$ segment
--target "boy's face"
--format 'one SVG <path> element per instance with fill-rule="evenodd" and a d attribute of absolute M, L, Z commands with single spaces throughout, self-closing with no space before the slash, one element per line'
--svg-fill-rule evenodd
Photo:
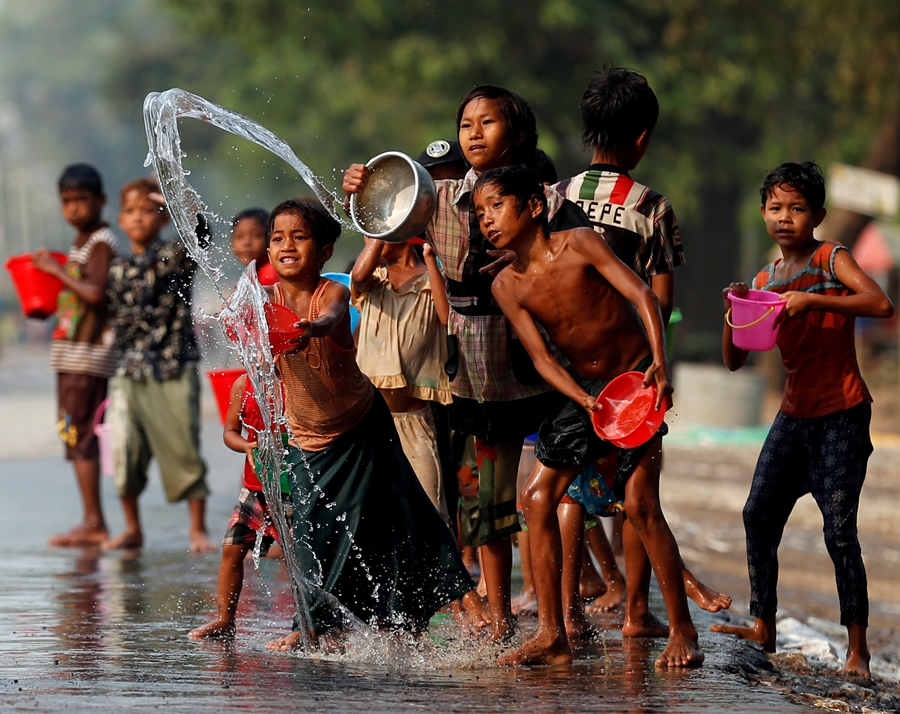
<path fill-rule="evenodd" d="M 234 254 L 242 265 L 247 265 L 255 259 L 259 268 L 260 259 L 267 255 L 267 242 L 264 226 L 254 217 L 245 217 L 234 226 L 231 245 Z"/>
<path fill-rule="evenodd" d="M 332 256 L 334 245 L 328 245 L 319 249 L 311 230 L 301 216 L 291 213 L 282 213 L 275 218 L 269 242 L 268 253 L 269 259 L 279 277 L 286 280 L 296 280 L 318 275 L 322 265 Z"/>
<path fill-rule="evenodd" d="M 475 193 L 473 201 L 481 232 L 496 249 L 513 249 L 515 240 L 526 233 L 535 223 L 542 210 L 540 202 L 533 199 L 520 211 L 513 196 L 502 196 L 496 185 L 488 183 Z"/>
<path fill-rule="evenodd" d="M 61 209 L 64 219 L 79 231 L 89 229 L 100 220 L 101 213 L 106 200 L 104 195 L 97 196 L 86 190 L 74 189 L 68 189 L 60 192 Z"/>
<path fill-rule="evenodd" d="M 142 191 L 132 190 L 124 195 L 119 216 L 119 225 L 132 243 L 142 246 L 147 246 L 157 239 L 161 230 L 168 222 L 169 218 L 160 205 Z"/>
<path fill-rule="evenodd" d="M 464 109 L 459 128 L 458 140 L 465 157 L 471 166 L 479 173 L 495 168 L 510 165 L 512 158 L 507 133 L 508 125 L 497 101 L 488 99 L 476 99 L 469 102 Z"/>
<path fill-rule="evenodd" d="M 823 220 L 826 212 L 824 208 L 814 213 L 809 204 L 802 194 L 787 185 L 773 187 L 766 199 L 766 204 L 760 208 L 769 236 L 783 248 L 799 248 L 812 239 L 814 230 Z"/>

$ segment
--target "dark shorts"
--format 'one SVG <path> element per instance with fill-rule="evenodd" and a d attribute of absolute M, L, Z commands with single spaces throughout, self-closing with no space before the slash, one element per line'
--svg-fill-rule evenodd
<path fill-rule="evenodd" d="M 99 449 L 97 439 L 94 433 L 94 420 L 97 410 L 106 397 L 108 380 L 104 377 L 82 374 L 59 372 L 57 376 L 58 419 L 57 428 L 58 433 L 65 446 L 65 456 L 67 460 L 99 459 Z"/>
<path fill-rule="evenodd" d="M 279 540 L 272 518 L 263 493 L 242 488 L 239 497 L 238 502 L 229 521 L 227 531 L 222 543 L 223 547 L 235 545 L 254 546 L 259 529 L 265 524 L 265 530 L 260 549 L 260 555 L 264 556 L 274 542 Z M 293 506 L 290 494 L 282 494 L 282 502 L 289 528 L 291 526 Z"/>
<path fill-rule="evenodd" d="M 509 401 L 491 401 L 481 402 L 471 399 L 454 396 L 450 411 L 451 426 L 454 430 L 477 437 L 489 443 L 519 440 L 535 433 L 543 422 L 557 412 L 566 402 L 565 396 L 553 390 L 540 395 Z"/>
<path fill-rule="evenodd" d="M 597 436 L 587 411 L 569 398 L 555 416 L 547 419 L 541 426 L 535 446 L 535 456 L 543 464 L 551 468 L 575 468 L 607 458 L 613 451 L 617 451 L 618 465 L 612 489 L 618 501 L 624 499 L 625 483 L 647 451 L 650 442 L 633 449 L 619 448 Z M 590 395 L 596 397 L 611 380 L 586 380 L 573 373 L 572 377 Z M 652 362 L 652 357 L 648 355 L 631 370 L 644 372 Z M 669 431 L 664 422 L 656 434 L 662 436 Z"/>

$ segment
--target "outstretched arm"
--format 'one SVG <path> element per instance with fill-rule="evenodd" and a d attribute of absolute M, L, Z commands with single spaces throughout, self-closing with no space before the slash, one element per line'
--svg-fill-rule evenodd
<path fill-rule="evenodd" d="M 367 292 L 371 285 L 371 278 L 376 268 L 381 263 L 383 250 L 385 245 L 384 241 L 364 237 L 365 247 L 358 257 L 351 272 L 351 279 L 353 294 L 358 295 Z"/>
<path fill-rule="evenodd" d="M 435 310 L 442 325 L 447 326 L 449 317 L 449 303 L 446 292 L 444 277 L 437 263 L 436 255 L 430 245 L 426 245 L 423 252 L 429 278 Z"/>
<path fill-rule="evenodd" d="M 654 382 L 657 388 L 657 410 L 667 401 L 672 391 L 668 375 L 669 370 L 666 351 L 664 325 L 657 296 L 631 269 L 618 259 L 604 240 L 597 240 L 594 232 L 589 229 L 573 229 L 569 238 L 572 247 L 576 250 L 624 297 L 635 305 L 638 310 L 650 343 L 653 360 L 651 365 L 645 373 L 644 382 L 645 387 Z"/>
<path fill-rule="evenodd" d="M 776 325 L 787 319 L 815 310 L 861 317 L 889 318 L 893 315 L 893 305 L 882 289 L 858 265 L 850 252 L 846 250 L 838 250 L 834 257 L 834 272 L 836 277 L 855 294 L 846 296 L 833 296 L 793 291 L 786 292 L 782 296 L 786 303 L 785 307 L 776 321 Z"/>
<path fill-rule="evenodd" d="M 514 293 L 514 279 L 502 273 L 492 283 L 492 292 L 498 304 L 510 322 L 523 345 L 534 363 L 535 367 L 544 380 L 558 391 L 578 403 L 588 411 L 597 411 L 596 400 L 580 387 L 549 351 L 531 315 L 517 300 Z"/>
<path fill-rule="evenodd" d="M 327 336 L 334 334 L 346 316 L 348 311 L 350 295 L 349 290 L 345 285 L 333 280 L 326 288 L 319 300 L 319 316 L 314 320 L 302 318 L 296 323 L 303 333 L 297 338 L 289 342 L 292 346 L 291 352 L 302 350 L 308 346 L 310 338 Z"/>

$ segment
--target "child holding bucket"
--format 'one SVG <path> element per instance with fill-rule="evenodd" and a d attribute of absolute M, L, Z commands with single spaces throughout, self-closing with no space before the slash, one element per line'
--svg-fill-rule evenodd
<path fill-rule="evenodd" d="M 100 175 L 94 167 L 87 164 L 76 164 L 67 167 L 60 177 L 58 185 L 63 217 L 78 231 L 64 267 L 43 249 L 34 253 L 33 262 L 36 268 L 58 278 L 64 284 L 57 301 L 57 324 L 53 333 L 50 367 L 57 372 L 58 432 L 65 445 L 66 456 L 73 464 L 83 507 L 83 522 L 67 532 L 51 537 L 48 542 L 55 546 L 98 546 L 108 538 L 100 497 L 100 474 L 98 442 L 93 430 L 95 414 L 106 397 L 108 379 L 112 376 L 116 363 L 106 298 L 107 278 L 110 264 L 117 250 L 116 238 L 100 216 L 106 200 Z"/>
<path fill-rule="evenodd" d="M 714 625 L 711 629 L 760 643 L 767 652 L 775 652 L 778 566 L 777 553 L 785 525 L 797 499 L 810 492 L 823 513 L 825 545 L 834 563 L 842 623 L 847 629 L 849 643 L 843 672 L 870 677 L 867 640 L 868 600 L 866 575 L 857 533 L 859 498 L 872 448 L 869 432 L 872 399 L 858 369 L 854 337 L 856 317 L 891 317 L 894 308 L 885 293 L 858 265 L 844 245 L 816 240 L 813 232 L 825 216 L 825 184 L 820 168 L 812 162 L 783 164 L 767 176 L 761 191 L 761 212 L 768 234 L 780 246 L 782 257 L 760 271 L 753 282 L 754 289 L 778 293 L 785 303 L 775 322 L 779 347 L 787 375 L 782 404 L 761 451 L 743 514 L 751 590 L 750 611 L 756 621 L 749 627 Z M 723 332 L 724 364 L 733 371 L 745 365 L 749 352 L 734 345 L 735 329 L 726 322 Z M 748 285 L 734 282 L 724 293 L 726 311 L 731 307 L 729 296 L 748 297 Z"/>
<path fill-rule="evenodd" d="M 562 610 L 562 552 L 557 508 L 565 492 L 586 465 L 606 456 L 615 448 L 595 434 L 591 421 L 600 391 L 615 377 L 629 371 L 644 371 L 643 384 L 656 386 L 655 410 L 664 409 L 670 394 L 663 322 L 657 297 L 589 228 L 552 232 L 547 229 L 545 193 L 533 174 L 525 168 L 511 167 L 484 172 L 474 185 L 473 202 L 482 233 L 496 249 L 514 250 L 517 260 L 498 274 L 491 290 L 544 379 L 568 398 L 564 406 L 542 424 L 535 447 L 537 464 L 522 492 L 522 503 L 530 533 L 533 575 L 538 595 L 538 631 L 525 645 L 499 661 L 504 665 L 568 663 L 572 658 Z M 656 666 L 669 669 L 699 665 L 704 659 L 688 609 L 678 548 L 659 505 L 659 466 L 664 425 L 643 445 L 618 451 L 618 472 L 627 516 L 635 526 L 625 532 L 626 565 L 630 572 L 636 557 L 640 563 L 647 555 L 659 582 L 669 617 L 669 628 L 664 627 L 647 608 L 647 599 L 635 593 L 649 587 L 649 577 L 630 577 L 623 636 L 670 636 Z M 571 367 L 565 369 L 551 352 L 537 325 L 538 321 Z"/>
<path fill-rule="evenodd" d="M 192 288 L 197 265 L 181 241 L 164 242 L 159 235 L 169 219 L 158 184 L 152 178 L 140 178 L 122 187 L 119 225 L 128 236 L 133 255 L 114 261 L 110 269 L 108 295 L 114 320 L 118 364 L 112 386 L 111 418 L 115 445 L 116 483 L 125 518 L 125 531 L 105 543 L 106 548 L 140 548 L 144 541 L 137 499 L 146 486 L 150 459 L 156 457 L 168 502 L 187 500 L 190 520 L 189 535 L 191 553 L 215 551 L 206 533 L 205 508 L 207 494 L 206 465 L 200 454 L 199 378 L 196 363 L 200 357 L 192 316 Z M 209 234 L 198 235 L 201 246 L 209 243 Z"/>
<path fill-rule="evenodd" d="M 309 608 L 314 637 L 323 637 L 345 626 L 344 615 L 332 606 L 327 595 L 334 597 L 360 619 L 376 627 L 422 631 L 431 617 L 443 605 L 462 598 L 480 626 L 479 601 L 450 531 L 422 489 L 402 449 L 385 400 L 358 367 L 349 314 L 349 291 L 345 285 L 321 276 L 322 265 L 332 256 L 341 227 L 320 205 L 300 200 L 287 200 L 272 210 L 267 228 L 270 260 L 280 278 L 269 290 L 272 301 L 302 316 L 296 324 L 301 331 L 276 362 L 285 390 L 285 415 L 290 438 L 286 461 L 292 469 L 293 533 L 297 557 L 306 579 L 320 586 L 310 593 Z M 274 649 L 289 649 L 302 643 L 301 623 L 297 622 L 293 634 L 269 646 Z"/>
<path fill-rule="evenodd" d="M 255 450 L 257 432 L 265 428 L 251 381 L 244 375 L 236 380 L 232 388 L 228 411 L 225 419 L 223 439 L 230 450 L 246 454 L 244 466 L 243 484 L 222 545 L 222 557 L 218 579 L 217 616 L 210 622 L 190 632 L 189 637 L 194 640 L 233 636 L 235 631 L 235 617 L 242 588 L 245 556 L 254 548 L 258 532 L 264 528 L 259 556 L 265 556 L 278 537 L 256 468 Z M 283 506 L 289 525 L 292 507 L 289 490 L 285 488 L 282 496 Z M 246 437 L 242 434 L 244 427 L 248 433 Z"/>

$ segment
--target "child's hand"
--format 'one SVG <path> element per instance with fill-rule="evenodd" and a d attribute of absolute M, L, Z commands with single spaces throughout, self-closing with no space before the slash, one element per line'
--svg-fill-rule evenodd
<path fill-rule="evenodd" d="M 669 383 L 666 364 L 653 362 L 645 373 L 642 387 L 649 387 L 651 383 L 655 384 L 657 391 L 657 399 L 653 410 L 658 411 L 662 408 L 668 411 L 672 406 L 671 394 L 675 391 Z"/>
<path fill-rule="evenodd" d="M 590 414 L 601 410 L 602 406 L 598 403 L 596 398 L 589 395 L 586 392 L 580 400 L 581 406 Z"/>
<path fill-rule="evenodd" d="M 342 185 L 343 189 L 348 196 L 362 191 L 373 171 L 363 164 L 352 164 L 345 172 Z"/>
<path fill-rule="evenodd" d="M 436 255 L 434 251 L 430 245 L 426 243 L 423 247 L 423 256 L 426 262 L 436 262 Z"/>
<path fill-rule="evenodd" d="M 64 271 L 63 267 L 52 257 L 46 249 L 40 248 L 33 254 L 32 259 L 33 265 L 39 270 L 48 274 L 59 277 Z"/>
<path fill-rule="evenodd" d="M 730 293 L 739 298 L 746 298 L 749 292 L 749 288 L 747 284 L 742 282 L 736 282 L 738 283 L 733 283 L 727 288 L 723 290 L 723 301 L 726 312 L 731 308 L 731 303 L 728 297 Z"/>
<path fill-rule="evenodd" d="M 486 265 L 480 269 L 479 273 L 487 273 L 495 277 L 499 272 L 517 259 L 516 252 L 509 250 L 487 250 L 486 253 L 488 256 L 498 258 L 491 263 Z"/>
<path fill-rule="evenodd" d="M 298 337 L 288 340 L 288 344 L 292 345 L 286 352 L 286 354 L 293 354 L 302 351 L 308 347 L 310 338 L 314 335 L 311 334 L 311 321 L 307 318 L 301 318 L 294 326 L 302 332 Z"/>
<path fill-rule="evenodd" d="M 779 326 L 787 318 L 801 315 L 809 311 L 811 306 L 811 295 L 805 292 L 791 291 L 785 293 L 781 296 L 786 305 L 775 320 L 775 327 Z"/>
<path fill-rule="evenodd" d="M 256 474 L 256 467 L 255 462 L 254 449 L 256 449 L 258 444 L 254 441 L 255 442 L 247 442 L 244 447 L 245 454 L 248 461 L 254 474 Z"/>

